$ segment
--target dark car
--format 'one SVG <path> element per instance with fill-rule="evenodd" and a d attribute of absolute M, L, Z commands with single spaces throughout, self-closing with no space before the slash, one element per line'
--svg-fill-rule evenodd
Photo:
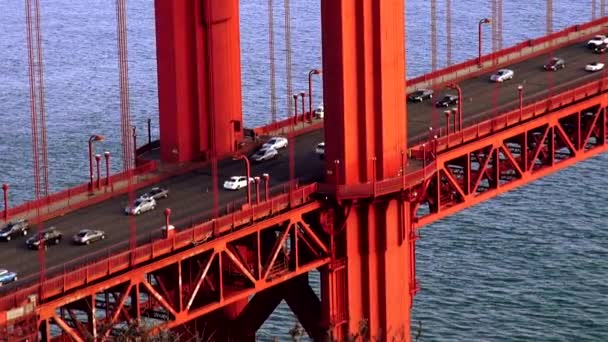
<path fill-rule="evenodd" d="M 421 102 L 426 99 L 431 99 L 433 95 L 433 90 L 429 89 L 422 89 L 414 92 L 408 95 L 408 100 L 411 102 Z"/>
<path fill-rule="evenodd" d="M 437 107 L 447 107 L 451 105 L 455 105 L 458 104 L 458 96 L 456 95 L 445 95 L 441 100 L 437 101 L 436 106 Z"/>
<path fill-rule="evenodd" d="M 602 43 L 603 44 L 596 45 L 593 47 L 593 51 L 596 53 L 600 54 L 606 52 L 607 48 L 608 48 L 608 44 Z"/>
<path fill-rule="evenodd" d="M 544 69 L 550 71 L 556 71 L 556 70 L 565 68 L 565 62 L 562 58 L 554 57 L 548 62 L 548 63 L 544 65 Z"/>
<path fill-rule="evenodd" d="M 156 200 L 167 198 L 169 194 L 169 190 L 165 188 L 159 187 L 155 187 L 151 189 L 148 192 L 141 195 L 140 198 L 152 198 Z"/>
<path fill-rule="evenodd" d="M 50 244 L 57 245 L 62 241 L 63 234 L 54 227 L 51 227 L 35 235 L 26 240 L 26 244 L 28 248 L 33 249 L 40 249 L 43 243 L 45 250 Z"/>
<path fill-rule="evenodd" d="M 0 239 L 7 241 L 10 241 L 13 237 L 24 236 L 28 234 L 29 228 L 29 222 L 25 219 L 21 219 L 10 222 L 0 229 Z"/>

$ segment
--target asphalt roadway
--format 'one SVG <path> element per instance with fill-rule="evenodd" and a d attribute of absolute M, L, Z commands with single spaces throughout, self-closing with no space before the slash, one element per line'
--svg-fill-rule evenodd
<path fill-rule="evenodd" d="M 606 61 L 606 55 L 597 55 L 585 47 L 583 42 L 556 51 L 551 55 L 565 59 L 566 68 L 555 72 L 543 71 L 542 66 L 552 56 L 544 55 L 508 67 L 514 71 L 514 79 L 501 84 L 490 83 L 490 73 L 460 82 L 463 93 L 463 108 L 465 123 L 498 114 L 506 109 L 516 108 L 518 104 L 518 84 L 524 85 L 525 99 L 540 98 L 547 95 L 548 88 L 555 94 L 562 88 L 570 88 L 600 77 L 602 73 L 590 73 L 583 70 L 586 64 L 597 61 Z M 69 262 L 92 253 L 103 253 L 109 247 L 128 241 L 130 234 L 129 218 L 123 211 L 128 202 L 128 195 L 123 195 L 45 222 L 44 227 L 54 226 L 64 234 L 64 239 L 59 246 L 50 246 L 46 254 L 46 268 Z M 210 212 L 213 206 L 212 181 L 210 169 L 191 172 L 165 180 L 157 185 L 169 188 L 170 198 L 160 200 L 155 211 L 145 213 L 135 218 L 137 233 L 140 240 L 146 240 L 153 232 L 158 233 L 160 227 L 164 225 L 163 209 L 170 206 L 172 222 L 186 221 Z M 321 180 L 323 175 L 323 163 L 314 152 L 315 145 L 323 140 L 323 129 L 297 137 L 295 144 L 296 160 L 296 175 L 302 184 Z M 38 271 L 38 252 L 25 249 L 25 238 L 17 238 L 9 242 L 0 242 L 0 267 L 18 272 L 21 279 Z M 408 132 L 410 142 L 415 141 L 417 136 L 425 135 L 429 126 L 435 125 L 438 119 L 441 126 L 445 125 L 444 109 L 436 109 L 429 100 L 422 103 L 408 104 Z M 245 190 L 227 191 L 222 189 L 223 180 L 231 176 L 244 174 L 244 161 L 224 160 L 219 164 L 219 199 L 222 207 L 231 202 L 245 199 Z M 272 186 L 287 182 L 289 178 L 289 159 L 287 149 L 282 149 L 279 159 L 259 164 L 252 163 L 252 177 L 266 172 L 270 174 Z M 86 246 L 74 246 L 71 241 L 73 235 L 83 228 L 106 230 L 108 236 L 105 240 Z M 449 89 L 437 89 L 433 100 L 438 100 L 446 93 L 456 93 Z"/>

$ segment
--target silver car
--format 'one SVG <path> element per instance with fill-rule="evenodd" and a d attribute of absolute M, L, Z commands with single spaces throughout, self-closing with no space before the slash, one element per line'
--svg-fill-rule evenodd
<path fill-rule="evenodd" d="M 514 71 L 509 69 L 499 69 L 495 74 L 491 75 L 490 80 L 494 82 L 504 82 L 504 81 L 513 79 L 514 73 Z"/>
<path fill-rule="evenodd" d="M 147 192 L 141 195 L 139 198 L 152 198 L 156 200 L 165 199 L 163 198 L 168 198 L 169 192 L 170 191 L 166 188 L 158 187 L 153 187 Z"/>
<path fill-rule="evenodd" d="M 85 244 L 87 245 L 93 242 L 101 240 L 104 240 L 106 236 L 104 231 L 100 230 L 96 230 L 84 229 L 80 231 L 80 232 L 73 236 L 73 241 L 78 244 Z"/>
<path fill-rule="evenodd" d="M 260 162 L 273 159 L 278 157 L 278 152 L 276 149 L 269 147 L 263 147 L 254 154 L 251 157 L 252 160 L 256 162 Z"/>
<path fill-rule="evenodd" d="M 138 215 L 145 212 L 156 209 L 156 201 L 152 198 L 138 198 L 134 203 L 132 206 L 127 206 L 125 209 L 125 214 L 130 215 Z"/>

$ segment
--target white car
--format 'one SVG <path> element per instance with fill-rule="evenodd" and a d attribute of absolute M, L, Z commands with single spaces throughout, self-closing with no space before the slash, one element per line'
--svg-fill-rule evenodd
<path fill-rule="evenodd" d="M 604 64 L 599 62 L 596 62 L 586 65 L 585 70 L 594 72 L 595 71 L 599 71 L 603 69 L 604 68 Z"/>
<path fill-rule="evenodd" d="M 324 157 L 325 151 L 325 144 L 326 143 L 322 142 L 318 144 L 317 145 L 315 148 L 315 153 L 319 155 L 322 159 Z"/>
<path fill-rule="evenodd" d="M 495 74 L 491 75 L 490 80 L 494 82 L 503 82 L 507 80 L 511 80 L 512 79 L 514 75 L 514 71 L 509 69 L 499 69 Z"/>
<path fill-rule="evenodd" d="M 587 46 L 590 48 L 594 48 L 599 45 L 604 44 L 608 44 L 608 37 L 605 35 L 597 35 L 587 42 Z"/>
<path fill-rule="evenodd" d="M 156 209 L 156 202 L 157 201 L 152 198 L 138 198 L 134 203 L 132 206 L 127 206 L 125 209 L 125 214 L 130 215 L 138 215 L 145 212 Z"/>
<path fill-rule="evenodd" d="M 288 143 L 287 139 L 283 137 L 273 137 L 269 140 L 264 144 L 263 144 L 262 148 L 272 148 L 277 150 L 283 148 L 287 147 Z"/>
<path fill-rule="evenodd" d="M 247 187 L 247 177 L 243 176 L 233 176 L 229 178 L 231 179 L 226 180 L 223 185 L 224 189 L 229 190 L 238 190 Z M 250 176 L 249 181 L 250 183 L 254 183 L 254 178 Z"/>
<path fill-rule="evenodd" d="M 324 105 L 322 102 L 314 111 L 314 117 L 316 118 L 323 119 L 324 117 Z"/>
<path fill-rule="evenodd" d="M 256 162 L 261 162 L 266 160 L 270 160 L 278 157 L 278 155 L 279 155 L 277 150 L 273 148 L 263 147 L 254 154 L 251 157 L 252 160 Z"/>

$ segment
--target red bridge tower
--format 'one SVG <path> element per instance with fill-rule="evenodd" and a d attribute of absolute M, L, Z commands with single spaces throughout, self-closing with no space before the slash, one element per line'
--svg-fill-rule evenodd
<path fill-rule="evenodd" d="M 381 340 L 410 340 L 410 312 L 413 294 L 416 287 L 414 273 L 414 247 L 409 204 L 400 193 L 378 198 L 353 198 L 348 195 L 349 189 L 361 183 L 377 181 L 398 176 L 407 162 L 407 118 L 405 98 L 405 30 L 404 0 L 334 0 L 321 2 L 322 23 L 325 118 L 326 136 L 326 178 L 340 189 L 335 195 L 338 215 L 333 225 L 335 237 L 334 264 L 323 275 L 323 299 L 324 309 L 334 338 L 341 342 L 349 334 L 357 332 L 361 323 L 366 322 L 369 337 Z"/>
<path fill-rule="evenodd" d="M 166 162 L 183 162 L 208 157 L 213 149 L 219 155 L 234 151 L 235 143 L 242 134 L 242 111 L 239 22 L 239 11 L 238 0 L 179 1 L 169 0 L 155 0 L 159 103 L 161 143 L 161 159 Z"/>

